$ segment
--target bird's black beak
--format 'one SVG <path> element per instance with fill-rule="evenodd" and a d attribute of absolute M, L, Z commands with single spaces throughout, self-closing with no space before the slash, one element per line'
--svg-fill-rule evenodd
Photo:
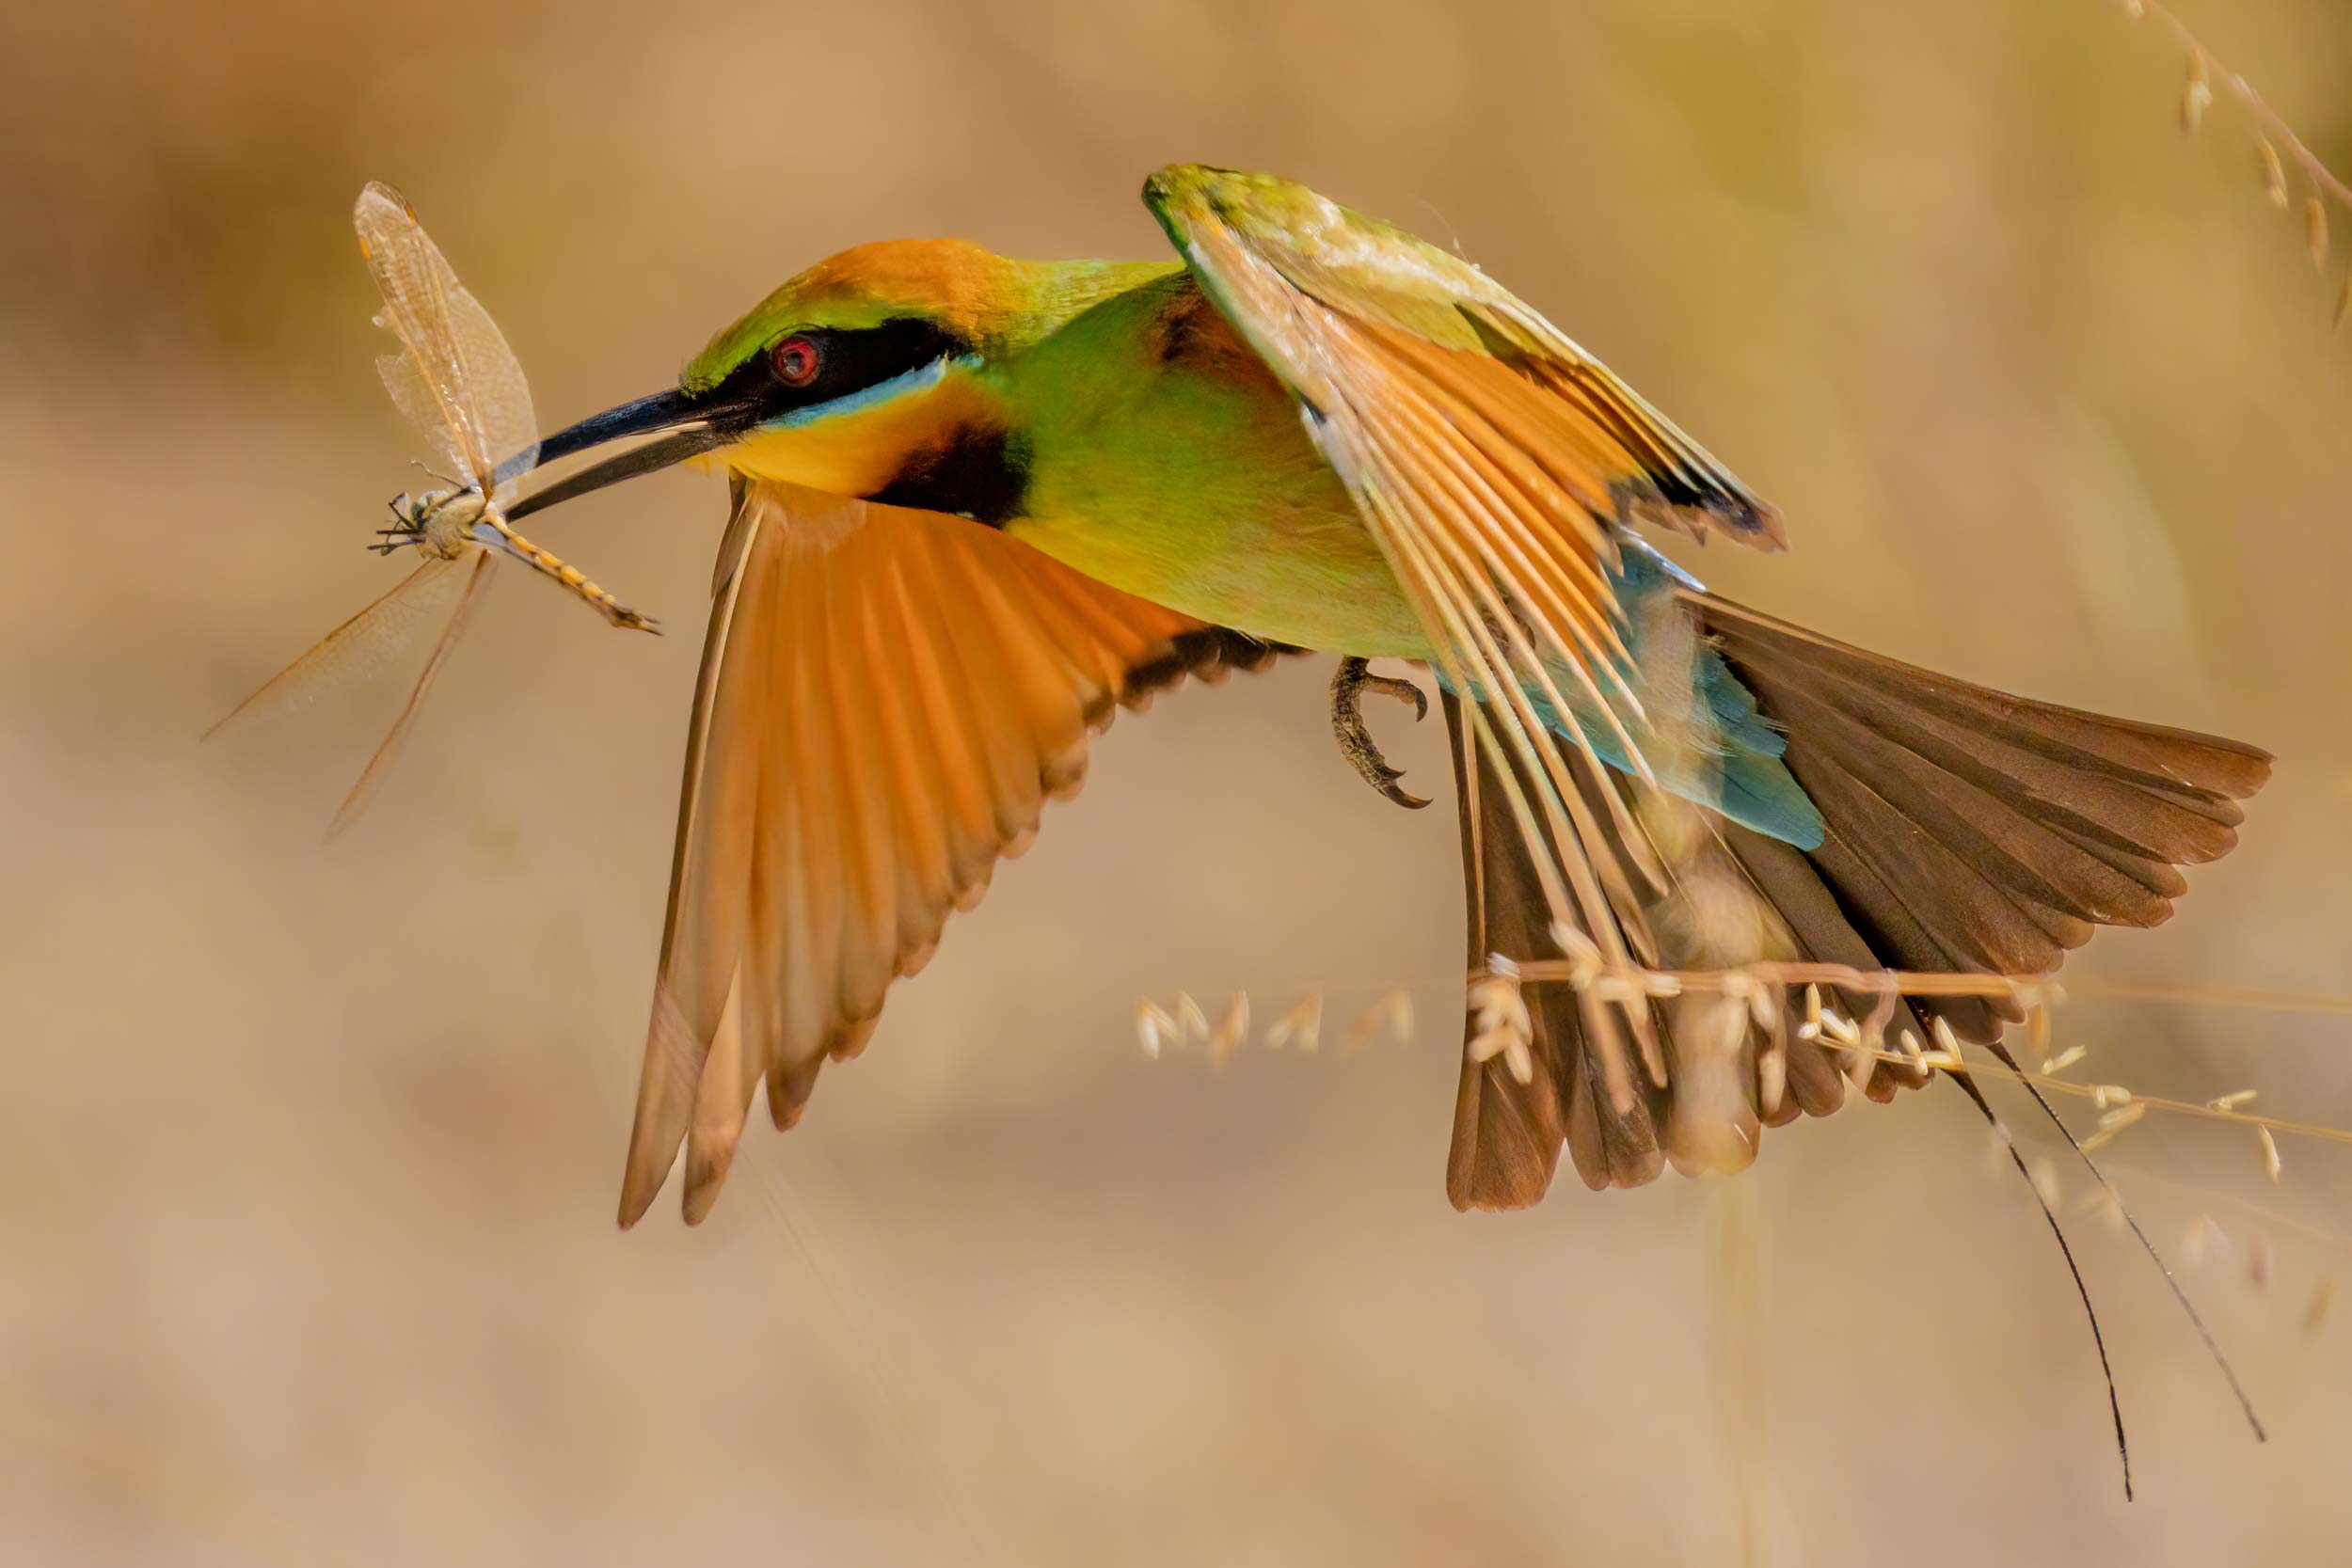
<path fill-rule="evenodd" d="M 675 464 L 732 443 L 753 423 L 757 414 L 750 400 L 729 397 L 723 388 L 698 396 L 676 388 L 641 398 L 590 417 L 544 437 L 534 451 L 513 455 L 500 465 L 494 480 L 501 484 L 579 452 L 640 436 L 658 437 L 607 458 L 514 502 L 503 513 L 513 522 L 558 503 Z"/>

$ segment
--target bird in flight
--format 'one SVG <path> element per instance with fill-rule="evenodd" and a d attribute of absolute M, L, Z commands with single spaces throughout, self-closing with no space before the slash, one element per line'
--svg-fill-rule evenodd
<path fill-rule="evenodd" d="M 1360 692 L 1421 693 L 1365 673 L 1373 657 L 1426 665 L 1450 727 L 1466 870 L 1473 994 L 1510 959 L 1581 950 L 1605 968 L 1707 968 L 1777 959 L 1996 975 L 2043 974 L 2102 925 L 2154 926 L 2185 889 L 2178 867 L 2223 854 L 2271 759 L 2249 745 L 2012 698 L 1846 645 L 1712 595 L 1648 542 L 1659 531 L 1782 549 L 1782 521 L 1717 460 L 1536 311 L 1457 256 L 1277 178 L 1183 165 L 1151 176 L 1143 194 L 1177 252 L 1163 261 L 1015 261 L 952 240 L 867 244 L 816 263 L 718 334 L 672 387 L 541 437 L 528 467 L 633 442 L 503 509 L 508 520 L 691 457 L 723 467 L 732 492 L 689 738 L 667 918 L 619 1216 L 628 1226 L 646 1211 L 683 1149 L 686 1218 L 708 1212 L 760 1088 L 779 1128 L 798 1119 L 822 1065 L 864 1047 L 893 981 L 925 963 L 949 913 L 977 902 L 999 858 L 1027 847 L 1045 803 L 1078 788 L 1093 735 L 1166 687 L 1312 651 L 1340 656 L 1333 716 L 1346 752 L 1382 792 L 1412 804 L 1363 731 Z M 1446 1185 L 1461 1208 L 1521 1207 L 1543 1196 L 1562 1152 L 1595 1189 L 1747 1164 L 1762 1128 L 1837 1109 L 1851 1083 L 1836 1041 L 1722 995 L 1610 1000 L 1596 986 L 1532 986 L 1470 1026 L 1506 1048 L 1466 1051 Z M 1992 1043 L 2014 1010 L 1998 997 L 1933 996 L 1902 1004 L 1916 1027 Z M 1931 1075 L 1917 1060 L 1869 1061 L 1851 1081 L 1881 1100 Z"/>

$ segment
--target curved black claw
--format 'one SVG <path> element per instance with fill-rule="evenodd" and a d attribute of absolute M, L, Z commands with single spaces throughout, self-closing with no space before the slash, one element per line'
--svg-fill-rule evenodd
<path fill-rule="evenodd" d="M 1368 659 L 1353 657 L 1342 658 L 1331 686 L 1333 729 L 1341 750 L 1361 777 L 1386 799 L 1408 809 L 1422 809 L 1431 801 L 1407 792 L 1396 784 L 1403 771 L 1388 765 L 1364 722 L 1360 711 L 1360 694 L 1367 689 L 1414 705 L 1417 721 L 1426 716 L 1427 704 L 1424 692 L 1412 681 L 1371 675 Z"/>

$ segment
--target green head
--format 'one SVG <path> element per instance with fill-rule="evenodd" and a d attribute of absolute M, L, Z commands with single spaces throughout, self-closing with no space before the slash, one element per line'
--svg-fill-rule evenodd
<path fill-rule="evenodd" d="M 921 503 L 921 495 L 893 489 L 961 444 L 1003 438 L 1006 414 L 994 406 L 977 372 L 1038 341 L 1098 300 L 1171 269 L 1171 263 L 1034 262 L 1003 259 L 965 241 L 939 240 L 872 243 L 842 252 L 794 277 L 719 334 L 689 363 L 676 388 L 605 412 L 546 437 L 537 451 L 540 465 L 630 436 L 661 436 L 516 503 L 513 516 L 691 457 L 717 453 L 736 471 L 846 495 Z"/>

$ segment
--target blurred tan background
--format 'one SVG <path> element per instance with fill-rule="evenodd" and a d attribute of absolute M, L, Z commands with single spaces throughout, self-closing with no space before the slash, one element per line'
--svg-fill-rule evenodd
<path fill-rule="evenodd" d="M 2079 974 L 2312 990 L 2350 990 L 2351 364 L 2227 104 L 2193 148 L 2170 128 L 2179 56 L 2099 0 L 1554 0 L 793 5 L 6 3 L 0 27 L 0 1560 L 15 1563 L 1554 1564 L 2341 1561 L 2352 1547 L 2352 1310 L 2312 1326 L 2313 1297 L 2346 1266 L 2352 1149 L 2292 1139 L 2275 1189 L 2245 1132 L 2153 1117 L 2108 1150 L 2128 1197 L 2168 1248 L 2209 1213 L 2229 1240 L 2181 1272 L 2274 1428 L 2257 1448 L 2154 1274 L 2059 1171 L 2130 1418 L 2142 1499 L 2122 1504 L 2095 1359 L 2043 1222 L 1949 1088 L 1772 1135 L 1753 1177 L 1457 1217 L 1439 1186 L 1455 1069 L 1459 895 L 1450 813 L 1399 814 L 1352 777 L 1327 736 L 1320 666 L 1176 696 L 1105 738 L 1091 779 L 785 1138 L 759 1128 L 712 1223 L 612 1228 L 720 487 L 675 474 L 566 510 L 548 538 L 675 632 L 620 638 L 534 584 L 502 583 L 373 814 L 329 849 L 319 832 L 398 698 L 389 680 L 217 747 L 197 732 L 396 571 L 358 548 L 414 451 L 370 370 L 372 301 L 345 216 L 364 179 L 398 182 L 529 366 L 548 426 L 663 385 L 708 332 L 801 264 L 855 240 L 945 231 L 1025 254 L 1159 255 L 1138 181 L 1174 158 L 1277 169 L 1463 248 L 1613 362 L 1788 512 L 1794 556 L 1684 558 L 1749 601 L 1985 683 L 2258 740 L 2281 758 L 2235 858 L 2202 871 L 2173 927 L 2098 941 Z M 2274 1112 L 2352 1126 L 2345 1018 L 2080 1001 L 2058 1021 L 2097 1075 L 2194 1100 L 2249 1085 Z M 1337 1028 L 1393 984 L 1416 988 L 1421 1036 L 1358 1054 L 1141 1057 L 1136 999 L 1251 990 L 1262 1020 L 1323 987 Z M 2331 0 L 2210 0 L 2188 12 L 2340 164 L 2352 160 L 2352 17 Z M 1442 780 L 1442 748 L 1384 710 L 1375 722 L 1424 787 Z"/>

